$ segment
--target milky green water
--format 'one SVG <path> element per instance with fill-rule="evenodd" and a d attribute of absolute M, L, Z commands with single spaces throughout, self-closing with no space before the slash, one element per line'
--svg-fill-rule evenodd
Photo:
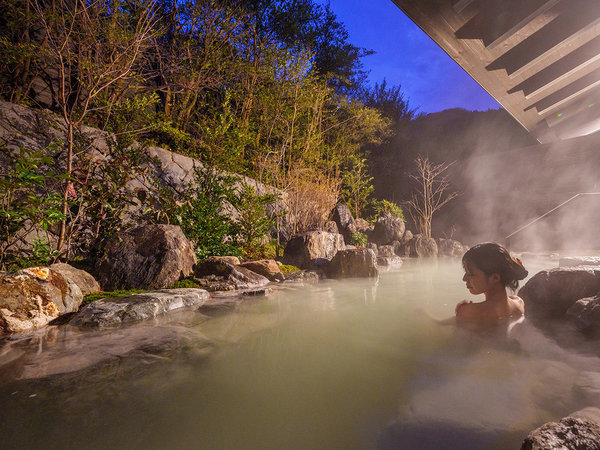
<path fill-rule="evenodd" d="M 436 324 L 416 309 L 422 308 L 439 317 L 451 317 L 456 302 L 469 297 L 462 281 L 460 261 L 441 260 L 434 264 L 408 260 L 401 269 L 381 274 L 378 280 L 331 280 L 312 285 L 286 287 L 265 298 L 252 298 L 232 312 L 205 315 L 187 310 L 155 321 L 108 332 L 86 332 L 64 327 L 41 331 L 32 338 L 17 337 L 0 342 L 0 446 L 4 448 L 243 449 L 517 448 L 529 431 L 547 421 L 557 419 L 583 407 L 600 403 L 600 363 L 597 357 L 563 349 L 526 322 L 484 334 Z M 554 263 L 529 262 L 530 273 Z"/>

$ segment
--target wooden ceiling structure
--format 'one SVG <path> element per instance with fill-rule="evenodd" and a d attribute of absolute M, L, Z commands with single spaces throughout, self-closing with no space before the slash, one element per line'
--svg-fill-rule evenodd
<path fill-rule="evenodd" d="M 600 0 L 393 0 L 396 5 L 427 34 L 474 79 L 504 107 L 513 117 L 543 144 L 590 134 L 600 130 Z"/>

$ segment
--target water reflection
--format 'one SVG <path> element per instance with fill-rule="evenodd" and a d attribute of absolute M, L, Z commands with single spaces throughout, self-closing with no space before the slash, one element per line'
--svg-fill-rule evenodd
<path fill-rule="evenodd" d="M 208 316 L 195 310 L 168 314 L 151 323 L 136 324 L 111 331 L 81 330 L 67 326 L 46 328 L 30 335 L 0 340 L 0 425 L 0 440 L 5 448 L 73 447 L 124 448 L 261 448 L 516 448 L 530 429 L 600 401 L 600 366 L 597 356 L 563 348 L 525 321 L 496 332 L 481 332 L 440 326 L 413 312 L 423 306 L 440 317 L 452 316 L 455 303 L 465 297 L 460 262 L 440 261 L 437 266 L 408 262 L 397 271 L 383 272 L 377 280 L 327 280 L 319 284 L 275 290 L 269 298 L 254 298 L 225 312 L 214 311 Z"/>
<path fill-rule="evenodd" d="M 381 436 L 378 448 L 454 449 L 518 448 L 526 433 L 552 418 L 556 420 L 579 409 L 598 404 L 600 397 L 600 360 L 597 356 L 583 355 L 568 351 L 546 336 L 524 318 L 494 327 L 463 329 L 457 328 L 448 344 L 421 361 L 417 376 L 413 378 L 410 389 L 410 401 L 401 405 L 398 416 Z"/>

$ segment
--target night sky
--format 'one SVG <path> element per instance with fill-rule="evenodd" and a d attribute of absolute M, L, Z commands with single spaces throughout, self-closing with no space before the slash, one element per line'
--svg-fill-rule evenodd
<path fill-rule="evenodd" d="M 447 55 L 441 48 L 422 31 L 390 0 L 330 0 L 329 5 L 340 21 L 344 23 L 349 33 L 349 41 L 354 45 L 373 50 L 377 53 L 362 59 L 365 69 L 370 70 L 369 81 L 372 83 L 386 79 L 388 84 L 401 85 L 405 96 L 412 108 L 418 108 L 419 113 L 428 113 L 458 107 L 470 110 L 499 109 L 500 105 Z"/>

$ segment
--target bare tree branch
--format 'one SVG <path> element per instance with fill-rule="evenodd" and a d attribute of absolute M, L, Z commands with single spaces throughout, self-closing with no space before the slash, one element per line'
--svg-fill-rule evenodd
<path fill-rule="evenodd" d="M 412 194 L 411 200 L 407 202 L 410 215 L 414 222 L 418 232 L 422 234 L 426 237 L 431 239 L 431 227 L 433 215 L 447 203 L 458 196 L 458 192 L 450 191 L 450 184 L 448 177 L 445 173 L 453 163 L 432 164 L 427 157 L 424 158 L 420 156 L 415 161 L 416 169 L 414 173 L 409 176 L 417 182 L 417 187 L 416 192 Z"/>

